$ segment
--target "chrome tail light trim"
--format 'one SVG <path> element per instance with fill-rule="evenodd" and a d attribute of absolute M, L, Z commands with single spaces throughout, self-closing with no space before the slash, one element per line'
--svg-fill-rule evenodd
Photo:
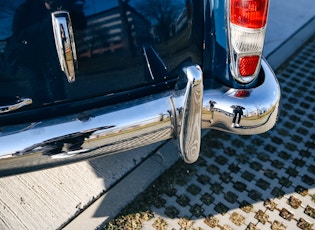
<path fill-rule="evenodd" d="M 230 71 L 235 80 L 243 84 L 247 84 L 251 82 L 256 79 L 260 70 L 263 50 L 266 32 L 268 18 L 269 6 L 269 0 L 266 1 L 266 7 L 267 9 L 266 14 L 266 18 L 265 25 L 263 22 L 261 27 L 257 28 L 246 27 L 234 24 L 231 19 L 231 8 L 233 3 L 232 0 L 226 0 L 227 13 L 227 21 L 228 41 L 230 56 Z M 242 75 L 240 69 L 240 60 L 245 57 L 251 57 L 256 56 L 259 58 L 255 69 L 251 74 L 247 75 Z M 246 5 L 246 1 L 243 1 L 244 6 Z M 265 9 L 263 6 L 259 9 Z"/>
<path fill-rule="evenodd" d="M 111 154 L 128 150 L 173 138 L 178 138 L 182 155 L 185 161 L 191 163 L 195 161 L 199 155 L 200 137 L 200 128 L 211 128 L 244 135 L 255 134 L 267 131 L 275 125 L 280 97 L 280 89 L 277 81 L 272 71 L 266 62 L 262 59 L 262 69 L 264 73 L 264 81 L 259 87 L 251 89 L 246 98 L 235 97 L 237 90 L 221 86 L 210 89 L 202 89 L 202 73 L 199 66 L 191 66 L 184 69 L 187 80 L 186 88 L 179 90 L 173 90 L 124 103 L 88 111 L 83 113 L 57 119 L 47 120 L 36 123 L 6 127 L 0 127 L 0 177 L 30 171 L 46 168 Z M 243 115 L 239 127 L 231 127 L 233 116 L 233 104 L 244 107 Z M 209 100 L 213 101 L 213 107 L 209 105 Z"/>

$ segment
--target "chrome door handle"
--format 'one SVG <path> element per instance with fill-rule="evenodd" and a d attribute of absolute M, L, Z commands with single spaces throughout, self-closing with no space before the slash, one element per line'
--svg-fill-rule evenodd
<path fill-rule="evenodd" d="M 13 111 L 25 106 L 28 105 L 32 104 L 32 99 L 28 98 L 21 98 L 17 99 L 17 102 L 13 104 L 1 106 L 0 104 L 0 114 L 1 114 Z"/>
<path fill-rule="evenodd" d="M 52 18 L 52 22 L 56 47 L 61 68 L 61 69 L 66 75 L 69 83 L 75 82 L 75 69 L 77 69 L 77 57 L 74 38 L 72 26 L 70 16 L 67 11 L 56 11 L 51 14 Z"/>

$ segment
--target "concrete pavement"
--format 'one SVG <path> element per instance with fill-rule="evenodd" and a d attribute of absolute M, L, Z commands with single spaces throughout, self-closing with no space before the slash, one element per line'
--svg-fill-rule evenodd
<path fill-rule="evenodd" d="M 315 33 L 315 15 L 314 11 L 315 7 L 315 2 L 310 0 L 302 0 L 298 2 L 291 0 L 277 0 L 273 1 L 270 1 L 270 7 L 267 31 L 265 42 L 264 55 L 267 59 L 270 65 L 275 69 L 277 68 L 301 46 Z"/>

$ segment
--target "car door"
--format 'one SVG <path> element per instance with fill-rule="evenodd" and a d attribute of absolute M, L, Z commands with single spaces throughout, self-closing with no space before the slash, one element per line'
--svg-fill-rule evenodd
<path fill-rule="evenodd" d="M 179 0 L 170 2 L 163 1 L 117 0 L 106 1 L 94 0 L 52 0 L 48 1 L 34 0 L 21 0 L 13 2 L 6 0 L 2 4 L 0 17 L 1 23 L 1 70 L 0 74 L 1 122 L 7 124 L 18 123 L 22 121 L 32 121 L 86 110 L 132 99 L 173 88 L 181 66 L 188 63 L 201 64 L 202 48 L 202 30 L 192 26 L 192 2 Z M 202 22 L 201 15 L 198 20 Z"/>

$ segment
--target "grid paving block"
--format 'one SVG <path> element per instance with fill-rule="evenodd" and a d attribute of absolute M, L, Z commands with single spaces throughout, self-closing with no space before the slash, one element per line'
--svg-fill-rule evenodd
<path fill-rule="evenodd" d="M 280 230 L 284 229 L 315 230 L 315 142 L 314 123 L 315 117 L 315 39 L 313 39 L 278 70 L 278 78 L 282 89 L 281 110 L 278 123 L 274 129 L 263 134 L 252 136 L 241 136 L 215 131 L 211 131 L 203 137 L 201 148 L 201 157 L 196 163 L 188 165 L 180 161 L 173 166 L 138 199 L 128 206 L 132 207 L 148 207 L 153 216 L 150 220 L 143 221 L 142 229 L 215 229 L 220 230 L 227 229 L 266 230 L 264 229 Z"/>

